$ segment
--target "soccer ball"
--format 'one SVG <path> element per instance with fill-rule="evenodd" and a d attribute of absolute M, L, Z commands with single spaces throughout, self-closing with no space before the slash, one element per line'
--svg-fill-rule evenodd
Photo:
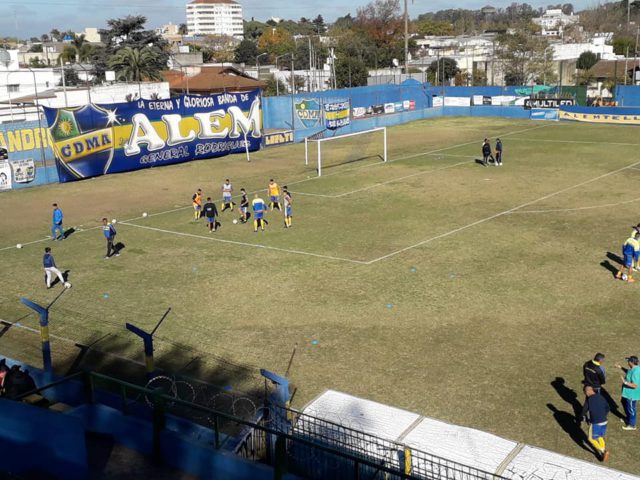
<path fill-rule="evenodd" d="M 112 219 L 112 223 L 115 224 L 117 223 L 117 220 L 116 219 Z"/>
<path fill-rule="evenodd" d="M 147 217 L 148 215 L 147 211 L 146 213 L 145 211 L 142 215 L 142 217 Z"/>
<path fill-rule="evenodd" d="M 622 279 L 623 281 L 627 281 L 628 279 L 628 275 L 625 273 L 622 274 Z"/>
<path fill-rule="evenodd" d="M 238 222 L 238 220 L 237 219 L 233 219 L 233 224 L 237 224 Z"/>
<path fill-rule="evenodd" d="M 16 245 L 16 248 L 21 249 L 23 247 L 22 244 L 20 244 L 20 243 Z"/>
<path fill-rule="evenodd" d="M 72 287 L 71 283 L 67 282 L 64 283 L 65 288 L 69 289 L 70 288 Z"/>

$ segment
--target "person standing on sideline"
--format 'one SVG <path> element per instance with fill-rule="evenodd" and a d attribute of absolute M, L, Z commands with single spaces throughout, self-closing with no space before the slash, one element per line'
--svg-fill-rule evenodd
<path fill-rule="evenodd" d="M 607 418 L 610 410 L 609 405 L 605 398 L 591 386 L 586 386 L 584 391 L 587 398 L 583 408 L 582 415 L 586 420 L 589 426 L 588 439 L 595 449 L 601 462 L 609 460 L 609 453 L 606 447 L 605 438 L 608 420 Z"/>
<path fill-rule="evenodd" d="M 62 210 L 58 207 L 57 203 L 53 203 L 52 223 L 51 232 L 51 239 L 55 241 L 56 240 L 64 240 L 64 235 L 63 220 L 64 216 Z"/>
<path fill-rule="evenodd" d="M 492 155 L 491 146 L 488 139 L 486 137 L 482 145 L 482 150 L 483 160 L 482 162 L 484 166 L 488 166 L 489 160 L 490 159 L 495 165 L 495 160 Z"/>
<path fill-rule="evenodd" d="M 45 271 L 46 279 L 46 283 L 47 289 L 51 288 L 51 280 L 52 274 L 56 275 L 60 281 L 61 284 L 67 288 L 71 288 L 71 284 L 68 282 L 66 282 L 61 271 L 57 267 L 53 256 L 51 253 L 51 248 L 46 246 L 45 251 L 43 258 L 43 266 Z"/>
<path fill-rule="evenodd" d="M 498 166 L 502 166 L 502 155 L 503 151 L 502 142 L 499 138 L 497 138 L 495 147 L 496 157 L 495 159 Z"/>
<path fill-rule="evenodd" d="M 622 391 L 621 398 L 626 416 L 625 425 L 621 428 L 624 430 L 635 431 L 637 428 L 637 401 L 640 400 L 640 373 L 639 358 L 634 355 L 626 358 L 628 365 L 628 369 L 616 364 L 616 367 L 621 369 L 625 374 L 622 378 Z"/>
<path fill-rule="evenodd" d="M 242 223 L 246 223 L 248 216 L 249 202 L 245 188 L 241 188 L 240 191 L 242 196 L 240 204 L 240 209 L 241 213 L 240 222 Z"/>
<path fill-rule="evenodd" d="M 263 232 L 265 229 L 265 223 L 264 214 L 267 209 L 267 205 L 265 203 L 263 199 L 262 200 L 256 192 L 254 198 L 252 202 L 252 207 L 254 214 L 254 219 L 253 223 L 254 227 L 254 232 L 258 231 L 259 226 Z"/>
<path fill-rule="evenodd" d="M 293 203 L 292 197 L 288 190 L 287 186 L 284 186 L 283 189 L 284 206 L 285 212 L 285 217 L 284 224 L 285 228 L 290 228 L 292 225 L 292 201 Z"/>
<path fill-rule="evenodd" d="M 626 267 L 628 272 L 627 277 L 627 282 L 633 283 L 635 281 L 632 276 L 632 269 L 635 261 L 637 263 L 638 258 L 640 255 L 640 232 L 635 232 L 632 236 L 627 239 L 623 245 L 622 249 L 623 259 L 623 265 L 617 273 L 616 276 L 617 279 L 623 279 L 623 274 Z"/>
<path fill-rule="evenodd" d="M 593 359 L 584 363 L 583 368 L 583 377 L 584 375 L 583 383 L 585 387 L 591 387 L 595 392 L 599 393 L 602 387 L 606 382 L 606 373 L 603 364 L 605 359 L 605 355 L 601 353 L 596 353 Z"/>
<path fill-rule="evenodd" d="M 276 208 L 281 212 L 280 201 L 280 192 L 279 185 L 273 180 L 275 179 L 270 179 L 269 183 L 268 188 L 270 199 L 270 207 L 272 212 Z"/>
<path fill-rule="evenodd" d="M 217 231 L 216 224 L 216 218 L 218 215 L 217 207 L 209 196 L 203 208 L 205 218 L 207 219 L 208 228 L 210 233 Z"/>
<path fill-rule="evenodd" d="M 201 215 L 202 205 L 202 193 L 201 189 L 197 189 L 197 190 L 192 197 L 192 203 L 194 210 L 194 221 L 198 221 Z"/>
<path fill-rule="evenodd" d="M 114 241 L 117 234 L 114 224 L 109 223 L 107 218 L 102 218 L 103 225 L 102 229 L 105 237 L 107 241 L 107 250 L 106 254 L 105 259 L 109 259 L 113 255 L 118 256 L 120 255 L 114 245 Z"/>
<path fill-rule="evenodd" d="M 229 179 L 226 179 L 222 187 L 223 202 L 222 206 L 221 213 L 225 211 L 228 207 L 233 213 L 234 204 L 232 200 L 232 196 L 233 188 L 231 184 Z"/>

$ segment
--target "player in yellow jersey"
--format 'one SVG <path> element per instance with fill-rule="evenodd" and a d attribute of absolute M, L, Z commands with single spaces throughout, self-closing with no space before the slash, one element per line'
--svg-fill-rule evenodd
<path fill-rule="evenodd" d="M 275 207 L 281 212 L 280 201 L 279 203 L 280 197 L 280 192 L 279 185 L 272 179 L 269 180 L 268 190 L 270 198 L 270 209 L 273 211 Z"/>
<path fill-rule="evenodd" d="M 194 220 L 197 221 L 201 217 L 202 203 L 202 193 L 201 189 L 198 189 L 194 194 L 192 197 L 192 202 L 194 210 Z"/>
<path fill-rule="evenodd" d="M 623 261 L 623 265 L 616 275 L 616 278 L 625 280 L 625 275 L 627 282 L 631 283 L 635 281 L 632 276 L 632 269 L 635 261 L 637 263 L 640 253 L 640 232 L 635 232 L 631 237 L 626 240 L 622 247 Z M 623 274 L 625 269 L 627 269 L 628 273 L 627 275 Z"/>
<path fill-rule="evenodd" d="M 284 224 L 285 228 L 290 228 L 292 225 L 292 202 L 293 202 L 291 194 L 288 190 L 287 186 L 283 186 L 283 195 L 285 214 Z"/>

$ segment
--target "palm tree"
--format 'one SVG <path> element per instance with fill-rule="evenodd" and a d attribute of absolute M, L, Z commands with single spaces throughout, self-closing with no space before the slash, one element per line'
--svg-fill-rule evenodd
<path fill-rule="evenodd" d="M 118 78 L 133 82 L 138 82 L 146 80 L 162 80 L 161 71 L 163 68 L 161 58 L 161 54 L 158 49 L 150 47 L 145 47 L 141 49 L 128 47 L 124 47 L 116 52 L 111 58 L 109 62 L 109 66 L 117 71 Z"/>
<path fill-rule="evenodd" d="M 75 49 L 76 53 L 75 58 L 76 56 L 76 63 L 80 63 L 80 52 L 82 48 L 85 43 L 85 37 L 84 33 L 79 35 L 74 35 L 74 37 L 72 41 L 71 40 L 71 44 Z"/>

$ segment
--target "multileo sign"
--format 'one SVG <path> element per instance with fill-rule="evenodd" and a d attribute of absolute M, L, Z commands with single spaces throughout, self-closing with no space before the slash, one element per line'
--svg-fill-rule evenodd
<path fill-rule="evenodd" d="M 575 105 L 575 99 L 563 99 L 551 98 L 547 99 L 537 98 L 534 99 L 530 98 L 526 98 L 524 101 L 524 109 L 531 109 L 533 108 L 538 109 L 557 109 L 563 106 L 571 106 Z"/>
<path fill-rule="evenodd" d="M 165 100 L 141 100 L 122 104 L 100 105 L 89 105 L 74 109 L 45 109 L 60 179 L 63 182 L 102 175 L 219 156 L 234 153 L 259 150 L 261 144 L 262 130 L 261 100 L 259 90 L 249 92 L 231 93 L 201 97 L 187 95 Z"/>

